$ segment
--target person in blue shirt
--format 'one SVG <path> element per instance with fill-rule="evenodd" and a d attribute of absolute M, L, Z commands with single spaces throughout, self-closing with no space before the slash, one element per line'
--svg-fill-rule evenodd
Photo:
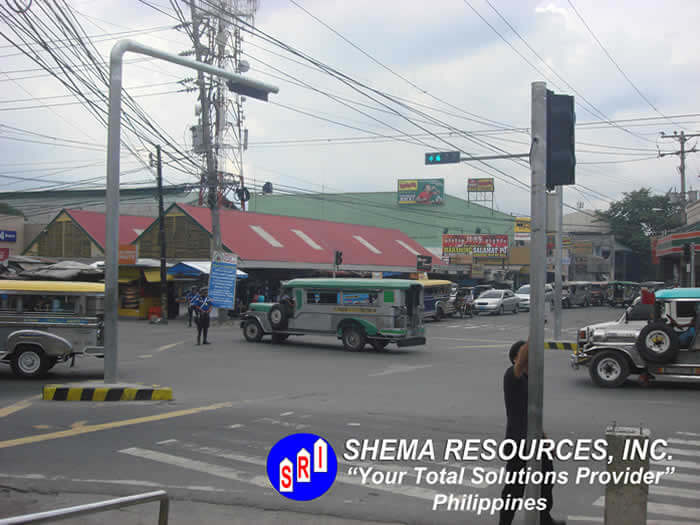
<path fill-rule="evenodd" d="M 186 294 L 186 298 L 188 310 L 188 326 L 191 327 L 192 323 L 193 313 L 195 312 L 194 308 L 194 304 L 197 300 L 199 298 L 199 294 L 197 290 L 196 286 L 192 286 L 191 290 Z"/>
<path fill-rule="evenodd" d="M 198 313 L 197 322 L 196 322 L 198 331 L 197 336 L 197 345 L 199 345 L 201 339 L 203 344 L 211 344 L 207 339 L 210 322 L 210 314 L 212 307 L 211 299 L 208 296 L 208 288 L 202 288 L 199 295 L 199 299 L 196 304 L 195 308 Z"/>

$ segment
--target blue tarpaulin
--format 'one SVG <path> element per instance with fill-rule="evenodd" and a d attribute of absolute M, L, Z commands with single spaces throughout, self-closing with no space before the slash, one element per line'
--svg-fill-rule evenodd
<path fill-rule="evenodd" d="M 209 261 L 183 261 L 169 268 L 167 272 L 169 274 L 178 275 L 188 277 L 197 277 L 203 274 L 209 275 L 211 264 Z M 244 279 L 248 277 L 248 274 L 240 270 L 237 270 L 237 279 Z"/>

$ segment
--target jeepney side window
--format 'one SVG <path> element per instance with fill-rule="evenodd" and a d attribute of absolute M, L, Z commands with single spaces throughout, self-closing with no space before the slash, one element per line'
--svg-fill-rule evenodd
<path fill-rule="evenodd" d="M 677 317 L 684 318 L 691 318 L 695 316 L 697 302 L 685 301 L 680 301 L 676 303 Z"/>
<path fill-rule="evenodd" d="M 13 295 L 3 294 L 0 297 L 0 313 L 21 313 L 21 296 Z"/>
<path fill-rule="evenodd" d="M 39 312 L 46 312 L 72 314 L 79 312 L 78 296 L 65 296 L 51 295 L 49 296 L 39 296 L 33 306 L 33 310 Z"/>
<path fill-rule="evenodd" d="M 338 300 L 339 292 L 336 291 L 318 290 L 307 291 L 307 304 L 338 304 Z"/>

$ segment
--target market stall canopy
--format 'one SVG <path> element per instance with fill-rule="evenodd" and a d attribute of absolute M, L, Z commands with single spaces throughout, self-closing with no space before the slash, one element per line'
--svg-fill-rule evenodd
<path fill-rule="evenodd" d="M 81 281 L 95 281 L 103 279 L 103 271 L 95 268 L 89 265 L 73 261 L 62 261 L 55 264 L 47 265 L 43 267 L 23 271 L 18 275 L 22 278 L 37 280 L 58 280 Z"/>
<path fill-rule="evenodd" d="M 211 265 L 210 261 L 183 261 L 168 269 L 168 274 L 173 275 L 177 275 L 189 277 L 197 277 L 203 274 L 209 275 Z M 237 279 L 244 279 L 248 277 L 247 273 L 237 269 Z"/>

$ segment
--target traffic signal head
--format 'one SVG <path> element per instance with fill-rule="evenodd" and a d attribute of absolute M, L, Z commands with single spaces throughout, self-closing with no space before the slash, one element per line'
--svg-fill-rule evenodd
<path fill-rule="evenodd" d="M 547 166 L 546 171 L 547 175 L 546 186 L 550 190 L 557 186 L 575 184 L 575 124 L 574 97 L 566 95 L 557 95 L 548 90 L 547 95 Z"/>
<path fill-rule="evenodd" d="M 336 266 L 340 266 L 342 263 L 343 257 L 342 251 L 335 251 L 335 264 Z"/>
<path fill-rule="evenodd" d="M 691 254 L 691 248 L 690 244 L 687 243 L 683 245 L 683 251 L 684 257 L 689 258 L 690 258 Z"/>
<path fill-rule="evenodd" d="M 460 151 L 452 151 L 450 152 L 433 152 L 425 154 L 425 165 L 447 164 L 450 163 L 460 163 Z"/>

